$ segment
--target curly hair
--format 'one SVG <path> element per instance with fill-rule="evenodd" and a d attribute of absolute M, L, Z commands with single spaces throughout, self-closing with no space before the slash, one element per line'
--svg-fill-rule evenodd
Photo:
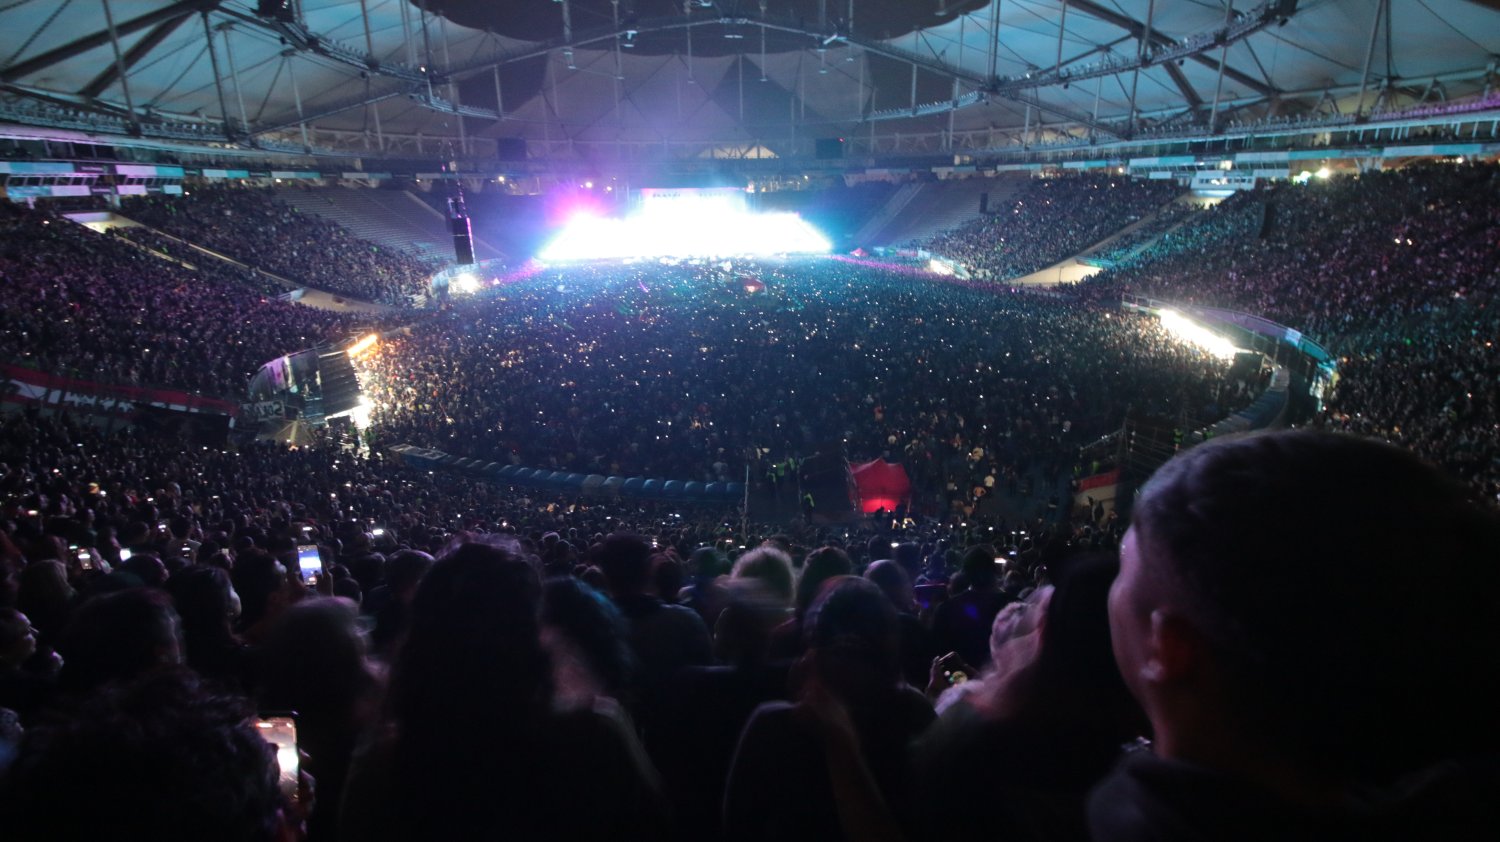
<path fill-rule="evenodd" d="M 154 674 L 134 683 L 107 687 L 66 719 L 30 730 L 0 792 L 0 824 L 13 842 L 65 839 L 141 838 L 222 840 L 226 842 L 266 842 L 274 837 L 284 800 L 279 787 L 275 749 L 260 736 L 252 722 L 253 711 L 243 698 L 215 694 L 187 669 Z"/>

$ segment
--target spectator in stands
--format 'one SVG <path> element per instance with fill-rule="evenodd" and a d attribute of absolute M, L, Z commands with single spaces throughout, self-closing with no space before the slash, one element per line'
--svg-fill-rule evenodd
<path fill-rule="evenodd" d="M 915 786 L 906 745 L 932 721 L 932 709 L 922 694 L 903 683 L 899 673 L 895 612 L 876 586 L 853 576 L 829 579 L 808 615 L 808 652 L 801 663 L 798 703 L 772 702 L 759 707 L 746 725 L 737 748 L 725 792 L 724 827 L 729 840 L 866 839 L 869 825 L 887 818 L 906 828 L 917 806 L 909 800 Z M 848 766 L 862 760 L 889 811 L 888 817 L 862 816 L 843 791 Z"/>
<path fill-rule="evenodd" d="M 276 620 L 259 654 L 259 707 L 268 711 L 292 711 L 297 714 L 298 746 L 308 755 L 304 766 L 317 783 L 317 800 L 308 817 L 309 840 L 338 839 L 337 820 L 347 771 L 357 743 L 376 722 L 380 695 L 380 683 L 366 658 L 366 647 L 357 625 L 357 611 L 349 601 L 336 598 L 315 598 L 296 603 Z"/>
<path fill-rule="evenodd" d="M 934 840 L 990 839 L 1043 840 L 1088 839 L 1084 807 L 1089 790 L 1111 770 L 1124 744 L 1142 734 L 1147 725 L 1114 666 L 1106 602 L 1118 565 L 1107 557 L 1079 557 L 1061 566 L 1057 585 L 1041 588 L 1025 601 L 1012 602 L 997 615 L 991 640 L 991 665 L 982 675 L 955 686 L 939 701 L 940 720 L 922 736 L 917 750 L 924 816 L 919 837 Z"/>
<path fill-rule="evenodd" d="M 1494 790 L 1500 731 L 1494 712 L 1500 704 L 1500 566 L 1500 523 L 1456 484 L 1407 452 L 1369 440 L 1306 431 L 1220 438 L 1182 453 L 1155 474 L 1136 503 L 1109 609 L 1115 652 L 1124 679 L 1149 716 L 1155 736 L 1152 749 L 1130 757 L 1095 794 L 1090 817 L 1095 839 L 1284 838 L 1473 839 L 1494 829 L 1494 801 L 1478 794 Z M 1413 563 L 1438 587 L 1413 588 Z"/>
<path fill-rule="evenodd" d="M 809 609 L 826 581 L 837 576 L 846 576 L 852 573 L 853 565 L 847 554 L 837 547 L 827 546 L 809 553 L 803 563 L 801 573 L 796 582 L 794 611 L 793 616 L 773 631 L 770 643 L 771 658 L 793 660 L 801 656 L 805 648 L 804 620 Z"/>
<path fill-rule="evenodd" d="M 194 243 L 231 256 L 256 268 L 324 290 L 395 305 L 409 305 L 411 296 L 425 291 L 427 280 L 437 267 L 357 237 L 343 227 L 313 215 L 303 214 L 276 199 L 269 190 L 203 185 L 179 197 L 150 196 L 127 199 L 123 211 L 137 220 Z M 144 238 L 144 242 L 157 246 L 158 239 Z"/>
<path fill-rule="evenodd" d="M 631 644 L 640 670 L 640 686 L 648 698 L 661 688 L 684 666 L 709 663 L 712 659 L 708 630 L 696 613 L 682 606 L 666 604 L 650 594 L 651 546 L 638 535 L 618 534 L 607 537 L 595 558 L 607 580 L 611 598 L 629 623 Z"/>
<path fill-rule="evenodd" d="M 195 564 L 176 573 L 168 581 L 167 588 L 181 622 L 186 661 L 201 677 L 220 682 L 229 690 L 244 692 L 251 686 L 252 670 L 250 649 L 233 633 L 235 610 L 239 602 L 227 573 L 219 568 Z"/>
<path fill-rule="evenodd" d="M 1500 446 L 1500 404 L 1494 397 L 1495 358 L 1490 344 L 1500 327 L 1494 304 L 1500 277 L 1500 251 L 1486 234 L 1500 224 L 1500 168 L 1486 161 L 1465 164 L 1427 163 L 1240 192 L 1157 241 L 1126 264 L 1097 275 L 1082 288 L 1086 296 L 1141 293 L 1168 300 L 1230 308 L 1277 321 L 1319 341 L 1337 360 L 1340 378 L 1318 423 L 1326 428 L 1388 438 L 1459 474 L 1490 499 L 1500 499 L 1500 464 L 1489 458 Z"/>
<path fill-rule="evenodd" d="M 934 615 L 932 624 L 933 644 L 939 652 L 953 652 L 973 668 L 983 669 L 989 662 L 988 640 L 995 616 L 1013 598 L 999 588 L 996 554 L 992 545 L 982 544 L 970 548 L 964 555 L 961 570 L 968 587 L 939 606 Z"/>
<path fill-rule="evenodd" d="M 1074 256 L 1161 207 L 1179 191 L 1171 182 L 1133 180 L 1121 177 L 1080 175 L 1033 180 L 1017 193 L 1010 205 L 935 237 L 923 245 L 932 252 L 953 259 L 976 277 L 989 281 L 1002 281 L 1043 269 L 1063 259 Z"/>
<path fill-rule="evenodd" d="M 663 832 L 663 813 L 654 775 L 632 734 L 617 721 L 586 708 L 554 711 L 550 660 L 542 644 L 539 619 L 540 585 L 535 570 L 511 549 L 470 541 L 445 552 L 422 581 L 412 605 L 411 628 L 391 673 L 392 730 L 353 762 L 341 814 L 341 837 L 346 839 L 477 838 L 658 839 Z"/>
<path fill-rule="evenodd" d="M 29 724 L 42 705 L 50 699 L 56 682 L 56 671 L 60 665 L 55 656 L 38 658 L 37 634 L 26 615 L 11 607 L 0 607 L 0 707 L 16 712 L 21 724 Z"/>
<path fill-rule="evenodd" d="M 58 647 L 63 660 L 58 689 L 65 693 L 80 697 L 112 682 L 124 682 L 180 665 L 183 661 L 180 623 L 169 597 L 160 591 L 137 587 L 96 597 L 81 604 L 72 618 Z"/>
<path fill-rule="evenodd" d="M 925 686 L 933 659 L 937 654 L 931 634 L 918 615 L 918 608 L 911 583 L 904 569 L 895 560 L 887 559 L 870 564 L 863 577 L 875 584 L 895 608 L 898 625 L 901 673 L 908 683 L 915 687 Z"/>
<path fill-rule="evenodd" d="M 0 207 L 0 274 L 13 294 L 0 301 L 0 356 L 14 363 L 94 382 L 174 389 L 241 400 L 248 379 L 264 363 L 292 351 L 310 348 L 329 338 L 340 338 L 371 321 L 279 301 L 246 287 L 233 272 L 199 260 L 192 271 L 43 210 L 29 211 L 4 202 Z"/>
<path fill-rule="evenodd" d="M 547 579 L 543 586 L 541 616 L 543 639 L 552 658 L 558 703 L 564 706 L 594 706 L 600 699 L 627 700 L 636 663 L 629 636 L 630 628 L 621 610 L 608 598 L 580 580 L 570 577 Z"/>
<path fill-rule="evenodd" d="M 393 554 L 388 560 L 384 584 L 372 591 L 367 602 L 367 610 L 375 619 L 376 624 L 372 637 L 372 643 L 376 652 L 386 656 L 392 654 L 406 627 L 411 602 L 421 581 L 433 563 L 432 555 L 419 550 L 407 549 Z"/>

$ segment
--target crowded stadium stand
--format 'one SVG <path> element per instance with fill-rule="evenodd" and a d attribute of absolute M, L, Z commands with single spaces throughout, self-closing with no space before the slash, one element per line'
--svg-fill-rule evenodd
<path fill-rule="evenodd" d="M 420 840 L 955 841 L 1488 840 L 1500 822 L 1500 328 L 1500 119 L 1493 2 L 1344 0 L 1208 3 L 950 0 L 938 4 L 583 0 L 0 4 L 0 840 Z"/>
<path fill-rule="evenodd" d="M 274 197 L 301 213 L 319 216 L 335 223 L 361 239 L 432 262 L 440 262 L 451 258 L 453 248 L 452 235 L 444 216 L 405 190 L 333 188 L 290 188 L 275 189 Z M 494 259 L 502 256 L 481 241 L 480 259 Z"/>
<path fill-rule="evenodd" d="M 985 213 L 994 213 L 1008 204 L 1011 196 L 1025 184 L 1025 179 L 1012 176 L 996 178 L 968 178 L 915 183 L 903 192 L 881 216 L 886 222 L 862 231 L 862 245 L 887 245 L 923 241 L 936 235 L 982 218 Z"/>
<path fill-rule="evenodd" d="M 131 198 L 121 203 L 121 212 L 132 220 L 235 259 L 245 264 L 319 289 L 383 303 L 401 305 L 426 292 L 428 280 L 439 261 L 361 239 L 355 233 L 329 220 L 303 212 L 276 198 L 271 190 L 205 185 L 176 197 L 156 196 Z"/>

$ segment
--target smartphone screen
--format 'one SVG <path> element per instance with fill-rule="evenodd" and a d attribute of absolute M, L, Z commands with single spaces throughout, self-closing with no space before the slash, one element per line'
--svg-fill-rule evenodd
<path fill-rule="evenodd" d="M 300 544 L 298 548 L 298 558 L 299 576 L 301 580 L 306 581 L 321 574 L 323 569 L 318 546 L 314 544 Z"/>
<path fill-rule="evenodd" d="M 256 727 L 263 738 L 275 748 L 279 767 L 279 785 L 284 795 L 290 800 L 296 800 L 298 795 L 299 760 L 295 714 L 289 713 L 278 713 L 263 716 L 257 720 Z"/>

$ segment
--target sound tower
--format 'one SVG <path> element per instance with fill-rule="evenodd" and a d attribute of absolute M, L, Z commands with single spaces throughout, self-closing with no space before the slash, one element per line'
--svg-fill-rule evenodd
<path fill-rule="evenodd" d="M 460 265 L 470 265 L 476 263 L 475 258 L 470 221 L 467 214 L 461 185 L 457 180 L 450 182 L 450 194 L 447 201 L 449 225 L 453 239 L 456 262 Z"/>
<path fill-rule="evenodd" d="M 979 211 L 981 214 L 985 214 L 989 212 L 989 192 L 981 192 L 979 199 Z"/>

